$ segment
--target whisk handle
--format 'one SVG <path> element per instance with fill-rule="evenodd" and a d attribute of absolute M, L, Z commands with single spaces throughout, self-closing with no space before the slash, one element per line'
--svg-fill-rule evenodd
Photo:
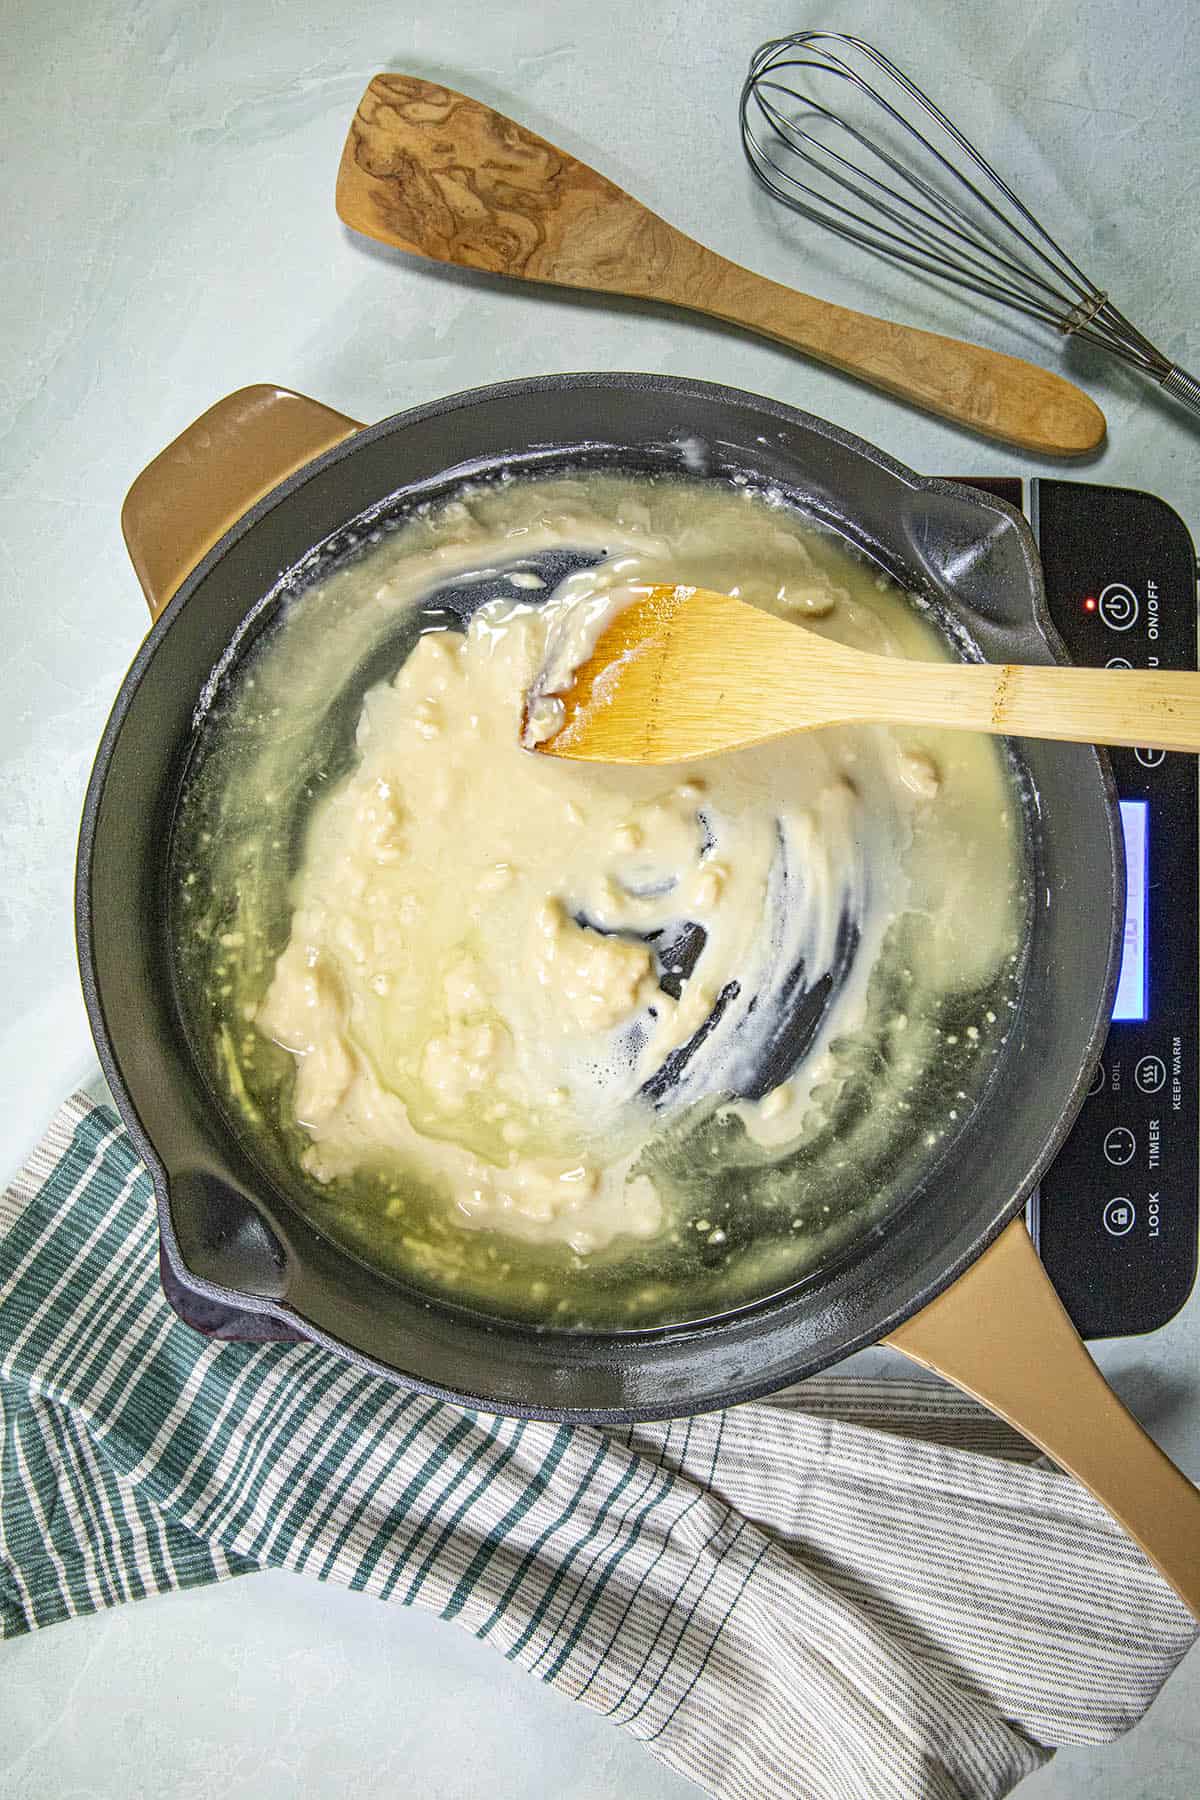
<path fill-rule="evenodd" d="M 754 330 L 857 377 L 890 394 L 994 439 L 1049 456 L 1081 455 L 1098 448 L 1106 432 L 1105 416 L 1089 397 L 1065 378 L 1020 359 L 977 345 L 883 320 L 812 297 L 706 253 L 701 279 L 679 301 Z"/>
<path fill-rule="evenodd" d="M 1178 365 L 1174 365 L 1163 379 L 1161 385 L 1164 391 L 1178 399 L 1193 412 L 1200 414 L 1200 382 Z"/>

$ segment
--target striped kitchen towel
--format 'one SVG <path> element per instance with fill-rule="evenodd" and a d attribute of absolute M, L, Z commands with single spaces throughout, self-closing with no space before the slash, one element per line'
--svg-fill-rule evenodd
<path fill-rule="evenodd" d="M 5 1637 L 144 1595 L 274 1565 L 440 1612 L 568 1696 L 607 1715 L 712 1794 L 748 1800 L 945 1800 L 1004 1795 L 1061 1743 L 1100 1743 L 1139 1719 L 1195 1635 L 1193 1621 L 1139 1552 L 1072 1481 L 1037 1463 L 1023 1441 L 943 1385 L 817 1378 L 783 1398 L 691 1420 L 606 1431 L 500 1419 L 401 1391 L 315 1347 L 207 1342 L 174 1316 L 159 1288 L 152 1186 L 114 1114 L 79 1095 L 64 1107 L 26 1169 L 0 1201 L 0 1619 Z"/>

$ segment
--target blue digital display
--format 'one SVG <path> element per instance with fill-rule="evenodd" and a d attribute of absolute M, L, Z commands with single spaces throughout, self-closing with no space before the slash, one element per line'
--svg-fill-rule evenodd
<path fill-rule="evenodd" d="M 1113 1012 L 1113 1022 L 1145 1021 L 1148 1015 L 1148 945 L 1147 940 L 1148 802 L 1121 800 L 1120 805 L 1126 860 L 1126 903 L 1122 961 Z"/>

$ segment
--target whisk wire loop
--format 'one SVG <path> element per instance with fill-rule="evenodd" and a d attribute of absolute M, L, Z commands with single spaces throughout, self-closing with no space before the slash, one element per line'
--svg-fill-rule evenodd
<path fill-rule="evenodd" d="M 1132 325 L 1033 214 L 989 161 L 924 91 L 879 49 L 853 34 L 817 31 L 790 34 L 765 43 L 753 54 L 740 101 L 741 138 L 748 162 L 762 186 L 789 209 L 902 266 L 968 290 L 1091 343 L 1146 373 L 1189 406 L 1200 412 L 1200 385 Z M 845 108 L 825 103 L 831 79 Z M 862 123 L 871 116 L 890 138 Z"/>

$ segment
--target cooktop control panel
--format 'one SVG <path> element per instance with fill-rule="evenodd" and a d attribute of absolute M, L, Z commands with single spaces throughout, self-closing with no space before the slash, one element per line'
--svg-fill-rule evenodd
<path fill-rule="evenodd" d="M 1200 1004 L 1200 862 L 1197 757 L 1147 748 L 1109 752 L 1119 797 L 1126 852 L 1127 895 L 1121 972 L 1106 1049 L 1081 1114 L 1031 1205 L 1030 1221 L 1044 1266 L 1078 1329 L 1086 1338 L 1146 1332 L 1165 1324 L 1185 1302 L 1195 1280 L 1200 1213 L 1200 1097 L 1197 1075 Z M 1085 483 L 1034 480 L 1028 508 L 1042 556 L 1050 613 L 1075 662 L 1100 668 L 1197 668 L 1197 568 L 1190 536 L 1179 516 L 1153 495 Z"/>

